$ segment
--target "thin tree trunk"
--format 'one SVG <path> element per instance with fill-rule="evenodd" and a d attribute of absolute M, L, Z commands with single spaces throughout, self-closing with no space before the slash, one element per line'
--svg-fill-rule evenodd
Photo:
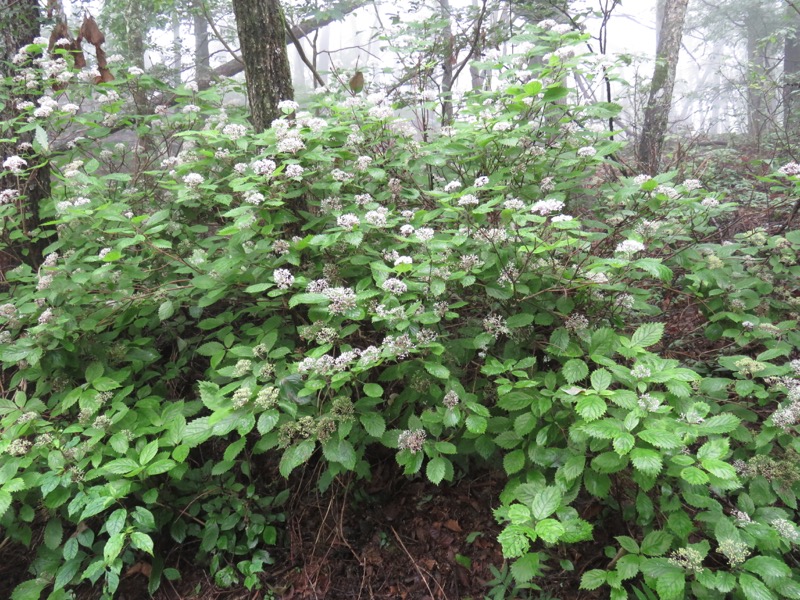
<path fill-rule="evenodd" d="M 800 88 L 800 15 L 790 7 L 788 17 L 791 28 L 785 40 L 784 68 L 783 77 L 784 82 L 783 89 L 783 103 L 784 129 L 787 136 L 793 135 L 797 132 L 798 118 L 797 95 Z"/>
<path fill-rule="evenodd" d="M 765 60 L 760 49 L 760 45 L 762 30 L 758 22 L 761 16 L 757 7 L 752 7 L 747 11 L 746 26 L 747 58 L 747 119 L 748 133 L 758 146 L 760 145 L 761 139 L 765 131 L 766 125 L 765 113 L 766 109 L 764 96 L 762 90 L 764 86 L 761 81 L 765 74 Z"/>
<path fill-rule="evenodd" d="M 449 0 L 439 0 L 439 4 L 442 10 L 442 17 L 447 20 L 447 25 L 443 31 L 444 38 L 443 65 L 443 71 L 441 87 L 442 97 L 442 110 L 441 123 L 443 126 L 452 124 L 453 118 L 452 90 L 454 82 L 454 67 L 456 60 L 454 45 L 454 38 L 450 18 L 451 12 Z"/>
<path fill-rule="evenodd" d="M 174 85 L 178 86 L 181 82 L 182 64 L 182 52 L 181 29 L 181 20 L 177 8 L 173 8 L 171 16 L 172 23 L 173 45 L 173 58 L 174 80 Z"/>
<path fill-rule="evenodd" d="M 285 24 L 284 15 L 278 0 L 233 0 L 233 6 L 245 70 L 248 97 L 253 125 L 256 131 L 260 132 L 268 128 L 271 122 L 281 114 L 277 107 L 280 101 L 294 98 L 292 79 L 287 54 Z"/>
<path fill-rule="evenodd" d="M 19 192 L 18 209 L 22 221 L 21 230 L 26 239 L 7 240 L 4 235 L 0 243 L 3 247 L 0 253 L 0 270 L 4 271 L 22 262 L 38 267 L 42 259 L 42 250 L 48 241 L 40 236 L 40 206 L 51 195 L 50 162 L 32 151 L 20 151 L 20 144 L 33 142 L 33 131 L 18 134 L 11 125 L 16 115 L 15 102 L 22 100 L 35 101 L 45 90 L 32 90 L 24 95 L 15 97 L 6 92 L 4 83 L 0 80 L 0 94 L 7 100 L 0 108 L 0 161 L 12 155 L 19 155 L 26 160 L 29 167 L 37 165 L 20 176 L 8 175 L 0 178 L 0 190 L 15 189 Z M 0 5 L 0 77 L 5 78 L 18 74 L 20 67 L 13 65 L 11 59 L 19 49 L 31 43 L 40 33 L 40 8 L 37 0 L 1 0 Z"/>
<path fill-rule="evenodd" d="M 211 79 L 210 57 L 209 46 L 208 23 L 200 7 L 196 7 L 193 17 L 193 27 L 195 39 L 195 60 L 196 80 L 199 86 L 205 86 L 209 84 Z"/>
<path fill-rule="evenodd" d="M 668 0 L 665 6 L 664 17 L 661 27 L 660 41 L 656 54 L 656 63 L 649 97 L 644 116 L 644 122 L 637 153 L 640 166 L 653 176 L 658 170 L 668 123 L 685 18 L 688 0 Z"/>

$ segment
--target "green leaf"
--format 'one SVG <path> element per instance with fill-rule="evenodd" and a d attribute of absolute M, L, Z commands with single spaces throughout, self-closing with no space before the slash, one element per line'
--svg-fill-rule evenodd
<path fill-rule="evenodd" d="M 594 569 L 585 572 L 581 578 L 580 589 L 587 590 L 594 590 L 599 588 L 606 583 L 607 572 L 600 569 Z"/>
<path fill-rule="evenodd" d="M 166 300 L 161 303 L 158 310 L 158 314 L 159 320 L 163 322 L 171 317 L 175 313 L 174 306 L 172 300 Z"/>
<path fill-rule="evenodd" d="M 660 449 L 672 449 L 681 447 L 684 445 L 680 438 L 674 433 L 664 430 L 659 430 L 649 429 L 640 432 L 637 436 L 641 439 Z"/>
<path fill-rule="evenodd" d="M 638 543 L 632 538 L 628 536 L 618 536 L 615 538 L 622 548 L 628 552 L 632 554 L 639 554 L 640 551 Z"/>
<path fill-rule="evenodd" d="M 485 433 L 487 428 L 488 422 L 486 418 L 482 416 L 472 414 L 467 417 L 465 421 L 465 425 L 468 431 L 473 434 L 481 434 Z"/>
<path fill-rule="evenodd" d="M 300 304 L 327 304 L 329 301 L 328 297 L 320 293 L 301 293 L 293 296 L 289 301 L 289 307 L 293 308 Z"/>
<path fill-rule="evenodd" d="M 536 524 L 535 529 L 536 533 L 547 543 L 557 543 L 566 531 L 564 525 L 557 520 L 548 518 L 541 521 Z"/>
<path fill-rule="evenodd" d="M 588 367 L 584 361 L 580 359 L 571 359 L 566 362 L 562 368 L 562 373 L 567 383 L 574 383 L 583 379 L 588 375 L 589 371 Z"/>
<path fill-rule="evenodd" d="M 737 479 L 736 471 L 732 465 L 717 459 L 707 458 L 700 461 L 703 467 L 711 474 L 722 479 L 729 480 L 733 480 Z"/>
<path fill-rule="evenodd" d="M 664 531 L 656 530 L 647 534 L 641 543 L 641 553 L 650 556 L 661 556 L 667 552 L 671 546 L 673 537 Z"/>
<path fill-rule="evenodd" d="M 766 556 L 756 556 L 747 560 L 742 566 L 743 569 L 759 575 L 759 576 L 767 581 L 771 579 L 777 579 L 792 576 L 791 568 L 784 562 L 775 558 Z"/>
<path fill-rule="evenodd" d="M 683 469 L 680 474 L 681 478 L 693 485 L 701 485 L 706 484 L 709 480 L 709 478 L 705 472 L 693 466 L 690 466 Z"/>
<path fill-rule="evenodd" d="M 243 437 L 238 440 L 230 444 L 226 449 L 223 455 L 223 460 L 228 461 L 233 461 L 244 448 L 246 443 L 246 438 Z"/>
<path fill-rule="evenodd" d="M 131 543 L 134 548 L 144 551 L 148 554 L 153 555 L 153 539 L 148 535 L 141 532 L 133 532 L 130 537 Z"/>
<path fill-rule="evenodd" d="M 121 553 L 125 540 L 125 534 L 119 533 L 120 534 L 111 535 L 104 546 L 103 555 L 104 560 L 107 564 L 112 562 Z"/>
<path fill-rule="evenodd" d="M 747 573 L 741 573 L 738 578 L 742 591 L 747 600 L 777 600 L 777 597 L 768 589 L 764 583 Z"/>
<path fill-rule="evenodd" d="M 624 580 L 630 579 L 636 576 L 639 572 L 640 557 L 633 554 L 629 554 L 621 557 L 618 561 L 616 567 L 621 579 Z"/>
<path fill-rule="evenodd" d="M 591 383 L 594 390 L 598 392 L 606 390 L 611 384 L 613 380 L 611 375 L 606 369 L 600 369 L 593 372 L 591 376 Z"/>
<path fill-rule="evenodd" d="M 537 493 L 531 504 L 531 511 L 534 518 L 538 520 L 544 519 L 557 511 L 561 504 L 562 498 L 561 491 L 555 487 L 549 486 Z"/>
<path fill-rule="evenodd" d="M 295 468 L 308 461 L 313 453 L 315 446 L 314 440 L 308 439 L 286 449 L 281 458 L 279 466 L 279 470 L 282 476 L 288 478 L 289 475 Z"/>
<path fill-rule="evenodd" d="M 529 552 L 512 563 L 511 568 L 511 574 L 518 583 L 527 583 L 537 576 L 541 575 L 540 562 L 540 554 Z"/>
<path fill-rule="evenodd" d="M 729 433 L 737 429 L 740 423 L 740 419 L 730 413 L 726 413 L 708 418 L 702 423 L 695 426 L 698 435 L 705 435 Z"/>
<path fill-rule="evenodd" d="M 46 579 L 32 579 L 24 582 L 15 587 L 11 595 L 11 600 L 40 600 L 41 594 L 45 587 L 49 586 L 50 582 Z"/>
<path fill-rule="evenodd" d="M 424 365 L 426 370 L 432 375 L 440 379 L 449 379 L 450 375 L 450 371 L 444 366 L 440 364 L 428 362 L 425 362 Z"/>
<path fill-rule="evenodd" d="M 279 411 L 275 409 L 270 409 L 261 414 L 258 419 L 256 427 L 258 432 L 263 436 L 270 432 L 279 421 Z"/>
<path fill-rule="evenodd" d="M 336 439 L 332 439 L 322 445 L 323 451 L 323 455 L 330 461 L 339 463 L 349 470 L 354 470 L 357 462 L 357 456 L 355 450 L 350 442 L 346 440 Z"/>
<path fill-rule="evenodd" d="M 428 462 L 426 469 L 426 475 L 429 480 L 436 485 L 438 485 L 446 475 L 448 460 L 442 457 L 436 457 Z"/>
<path fill-rule="evenodd" d="M 106 531 L 111 536 L 116 535 L 121 533 L 125 526 L 127 515 L 127 510 L 123 508 L 116 509 L 118 510 L 113 511 L 106 521 Z"/>
<path fill-rule="evenodd" d="M 530 313 L 522 313 L 511 316 L 507 319 L 506 324 L 508 328 L 512 329 L 525 327 L 531 324 L 534 319 L 534 315 Z"/>
<path fill-rule="evenodd" d="M 661 454 L 654 450 L 638 448 L 634 448 L 630 454 L 631 460 L 635 468 L 646 474 L 653 476 L 658 474 L 661 470 L 662 464 Z"/>
<path fill-rule="evenodd" d="M 638 328 L 631 338 L 631 344 L 634 346 L 649 347 L 659 342 L 663 336 L 664 328 L 664 323 L 645 323 Z"/>
<path fill-rule="evenodd" d="M 369 397 L 374 398 L 382 398 L 384 390 L 380 385 L 373 383 L 366 383 L 363 387 L 364 394 Z"/>
<path fill-rule="evenodd" d="M 159 444 L 158 440 L 154 440 L 149 443 L 145 445 L 140 454 L 139 459 L 139 464 L 143 466 L 150 462 L 154 458 L 158 451 Z"/>
<path fill-rule="evenodd" d="M 511 452 L 504 457 L 503 464 L 505 470 L 508 475 L 511 475 L 520 471 L 525 467 L 525 454 L 523 450 L 519 449 Z"/>
<path fill-rule="evenodd" d="M 593 421 L 599 418 L 605 414 L 607 407 L 605 400 L 599 396 L 591 395 L 581 397 L 576 404 L 576 409 L 583 419 L 587 421 Z"/>
<path fill-rule="evenodd" d="M 44 542 L 47 548 L 51 550 L 56 550 L 61 544 L 63 533 L 63 527 L 60 519 L 56 517 L 52 517 L 48 522 L 44 532 Z"/>
<path fill-rule="evenodd" d="M 170 459 L 160 459 L 149 464 L 145 470 L 145 474 L 149 476 L 153 476 L 165 473 L 173 469 L 177 464 L 176 462 Z"/>
<path fill-rule="evenodd" d="M 386 430 L 386 424 L 383 416 L 377 412 L 370 413 L 365 413 L 360 415 L 359 419 L 366 432 L 371 436 L 376 438 L 380 438 Z"/>
<path fill-rule="evenodd" d="M 656 589 L 660 600 L 676 600 L 684 598 L 685 580 L 685 574 L 682 569 L 678 569 L 667 571 L 656 579 Z"/>
<path fill-rule="evenodd" d="M 64 563 L 59 569 L 54 582 L 54 590 L 61 590 L 71 582 L 77 574 L 81 567 L 83 562 L 82 558 L 74 558 Z"/>

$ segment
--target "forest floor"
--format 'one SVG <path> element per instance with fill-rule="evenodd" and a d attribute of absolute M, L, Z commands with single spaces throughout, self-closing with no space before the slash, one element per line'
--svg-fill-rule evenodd
<path fill-rule="evenodd" d="M 422 478 L 409 480 L 389 458 L 375 467 L 372 480 L 366 485 L 337 480 L 325 494 L 318 493 L 311 473 L 290 481 L 293 491 L 278 546 L 270 552 L 275 562 L 265 567 L 260 590 L 249 591 L 242 587 L 222 588 L 215 585 L 206 568 L 194 564 L 195 544 L 174 547 L 165 566 L 179 569 L 182 576 L 178 581 L 165 581 L 152 598 L 156 600 L 343 600 L 347 599 L 444 600 L 482 599 L 503 589 L 490 567 L 503 571 L 504 561 L 496 537 L 501 530 L 492 514 L 507 478 L 503 472 L 487 472 L 436 487 Z M 555 600 L 594 600 L 598 595 L 577 590 L 582 572 L 608 563 L 602 549 L 616 535 L 627 533 L 618 515 L 607 515 L 608 531 L 595 531 L 595 541 L 563 547 L 558 558 L 573 561 L 574 570 L 562 571 L 557 558 L 548 562 L 538 584 Z M 31 576 L 26 573 L 32 553 L 23 547 L 0 548 L 0 599 L 10 598 L 13 586 Z M 138 563 L 124 573 L 117 596 L 118 600 L 145 600 L 151 598 L 146 589 L 150 564 Z M 597 519 L 601 506 L 587 498 L 582 510 L 584 518 Z M 96 589 L 78 588 L 76 600 L 94 600 L 100 596 Z M 509 588 L 493 598 L 524 598 Z"/>

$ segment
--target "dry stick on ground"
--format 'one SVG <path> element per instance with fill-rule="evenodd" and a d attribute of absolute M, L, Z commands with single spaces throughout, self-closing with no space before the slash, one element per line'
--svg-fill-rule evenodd
<path fill-rule="evenodd" d="M 392 532 L 397 540 L 417 571 L 430 595 L 431 599 L 433 600 L 435 597 L 423 573 L 423 570 L 414 559 L 404 544 L 402 540 L 392 525 L 390 527 Z M 436 584 L 445 599 L 447 599 L 447 594 L 434 576 L 430 573 L 428 573 Z"/>

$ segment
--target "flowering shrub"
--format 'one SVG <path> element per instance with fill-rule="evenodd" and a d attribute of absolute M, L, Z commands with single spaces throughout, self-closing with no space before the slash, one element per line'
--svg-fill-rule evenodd
<path fill-rule="evenodd" d="M 608 586 L 613 599 L 654 592 L 660 598 L 713 598 L 737 589 L 746 598 L 800 597 L 800 586 L 782 557 L 798 539 L 794 429 L 800 417 L 796 284 L 800 235 L 747 232 L 730 241 L 714 240 L 715 220 L 726 218 L 736 205 L 706 193 L 698 180 L 673 183 L 674 174 L 617 178 L 610 156 L 621 148 L 601 127 L 615 105 L 571 105 L 563 76 L 579 67 L 580 33 L 540 31 L 521 37 L 521 53 L 496 61 L 499 90 L 465 96 L 455 124 L 421 137 L 384 99 L 321 94 L 302 107 L 290 102 L 269 131 L 257 135 L 220 107 L 220 92 L 180 89 L 176 108 L 157 107 L 153 115 L 128 116 L 124 98 L 130 88 L 156 96 L 167 91 L 161 83 L 139 72 L 93 90 L 70 86 L 70 104 L 52 98 L 48 115 L 37 115 L 35 105 L 17 107 L 16 131 L 35 130 L 35 146 L 3 160 L 7 179 L 18 183 L 3 192 L 4 248 L 33 250 L 43 240 L 45 252 L 7 272 L 8 290 L 0 300 L 0 347 L 5 395 L 0 402 L 0 523 L 11 538 L 31 545 L 34 522 L 46 521 L 33 576 L 15 591 L 15 598 L 67 598 L 67 588 L 88 579 L 113 596 L 125 565 L 192 537 L 221 585 L 242 578 L 252 588 L 277 541 L 285 494 L 281 482 L 264 482 L 254 467 L 259 455 L 276 455 L 284 477 L 311 461 L 319 463 L 321 490 L 346 471 L 367 478 L 376 447 L 393 448 L 403 473 L 441 483 L 476 465 L 503 468 L 509 479 L 495 514 L 504 527 L 498 539 L 517 582 L 527 586 L 557 554 L 558 545 L 588 541 L 611 515 L 628 526 L 607 549 L 608 563 L 581 576 L 585 590 Z M 43 207 L 42 231 L 22 234 L 26 175 L 43 159 L 55 169 L 52 196 Z M 705 317 L 701 329 L 670 342 L 658 317 L 676 297 L 692 298 Z M 730 340 L 709 359 L 680 362 L 680 343 Z M 135 146 L 107 141 L 111 129 L 130 121 L 141 136 Z M 154 559 L 150 590 L 178 573 Z M 81 92 L 105 98 L 97 113 L 81 113 Z M 545 65 L 526 50 L 535 41 L 554 45 Z M 590 501 L 601 507 L 595 521 L 581 508 Z M 85 137 L 62 143 L 80 126 Z"/>

